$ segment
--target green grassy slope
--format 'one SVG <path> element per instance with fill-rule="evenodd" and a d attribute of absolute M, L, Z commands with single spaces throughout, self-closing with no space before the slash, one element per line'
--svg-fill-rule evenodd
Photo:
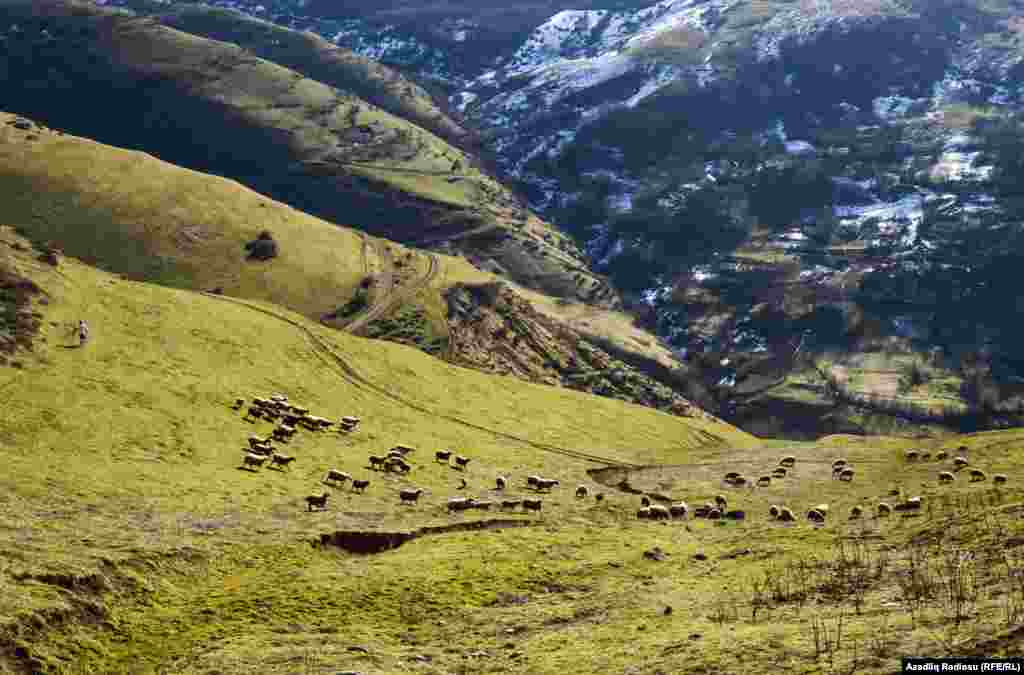
<path fill-rule="evenodd" d="M 548 225 L 529 215 L 506 188 L 480 170 L 472 157 L 424 129 L 352 95 L 256 56 L 236 45 L 210 40 L 169 28 L 152 19 L 69 0 L 16 0 L 0 5 L 0 69 L 6 85 L 0 95 L 0 108 L 24 114 L 57 128 L 118 146 L 143 150 L 182 166 L 233 178 L 254 189 L 333 222 L 354 222 L 371 233 L 401 241 L 442 240 L 480 228 L 493 229 L 501 236 L 465 240 L 465 251 L 499 262 L 506 273 L 526 285 L 563 294 L 583 293 L 571 280 L 581 263 L 578 251 Z M 306 52 L 311 69 L 322 54 L 312 49 Z M 587 286 L 600 283 L 593 276 Z"/>
<path fill-rule="evenodd" d="M 170 599 L 178 593 L 191 605 L 204 590 L 195 578 L 183 587 L 151 575 L 148 560 L 167 572 L 186 560 L 205 559 L 213 568 L 184 566 L 183 573 L 217 578 L 220 566 L 245 575 L 238 556 L 251 544 L 253 554 L 309 561 L 308 537 L 342 528 L 402 528 L 448 521 L 437 505 L 455 492 L 456 473 L 430 461 L 434 450 L 451 446 L 472 457 L 469 494 L 485 495 L 497 472 L 521 477 L 535 472 L 586 481 L 585 469 L 598 465 L 557 449 L 576 449 L 623 462 L 680 461 L 689 450 L 711 443 L 753 447 L 755 439 L 726 425 L 691 421 L 610 400 L 461 370 L 406 347 L 345 336 L 280 308 L 122 280 L 66 257 L 56 270 L 8 247 L 15 238 L 4 232 L 3 263 L 36 280 L 48 294 L 41 340 L 20 370 L 6 369 L 0 384 L 6 396 L 0 428 L 5 466 L 3 482 L 0 615 L 4 616 L 0 657 L 9 667 L 28 658 L 14 653 L 18 644 L 49 664 L 44 670 L 59 673 L 57 655 L 79 659 L 67 672 L 80 672 L 84 662 L 105 673 L 134 668 L 131 663 L 169 666 L 169 659 L 191 653 L 221 629 L 203 623 Z M 246 435 L 267 429 L 247 424 L 226 406 L 236 395 L 249 396 L 277 390 L 325 415 L 357 414 L 365 423 L 354 436 L 301 434 L 286 450 L 300 458 L 294 470 L 246 472 L 237 469 Z M 329 511 L 304 513 L 301 497 L 323 487 L 318 480 L 332 466 L 374 481 L 364 497 L 339 489 Z M 118 588 L 118 594 L 91 599 L 102 604 L 100 632 L 74 622 L 65 627 L 72 635 L 33 633 L 78 618 L 87 598 L 54 585 L 53 579 L 93 579 L 92 588 Z M 409 479 L 374 474 L 363 468 L 366 457 L 402 441 L 418 447 Z M 92 326 L 92 341 L 83 349 L 68 349 L 67 326 L 83 316 Z M 395 508 L 397 488 L 413 483 L 428 490 L 416 508 Z M 142 617 L 127 610 L 152 592 L 151 600 L 168 605 L 149 616 L 155 623 L 136 627 Z M 291 616 L 295 605 L 260 609 L 266 627 Z M 565 501 L 563 508 L 549 505 L 548 519 L 576 507 Z M 45 612 L 34 629 L 24 612 Z M 329 575 L 315 580 L 316 594 L 325 592 Z"/>
<path fill-rule="evenodd" d="M 21 369 L 1 372 L 0 455 L 6 469 L 0 477 L 0 666 L 5 672 L 268 673 L 451 671 L 472 673 L 641 672 L 742 672 L 757 658 L 777 672 L 892 672 L 898 654 L 1019 653 L 1018 616 L 1003 609 L 1021 598 L 1012 580 L 1020 534 L 1020 430 L 948 438 L 928 445 L 931 452 L 964 445 L 973 465 L 1011 475 L 1007 489 L 960 480 L 941 489 L 933 479 L 949 462 L 905 463 L 906 439 L 831 437 L 814 444 L 762 443 L 725 425 L 697 423 L 604 399 L 462 371 L 410 349 L 333 333 L 281 308 L 126 281 L 67 258 L 56 270 L 13 248 L 11 231 L 0 230 L 0 263 L 35 280 L 48 295 L 41 338 Z M 278 391 L 324 415 L 357 414 L 364 425 L 350 437 L 301 431 L 285 451 L 299 458 L 291 471 L 237 470 L 245 437 L 269 427 L 248 425 L 227 406 L 233 398 Z M 311 547 L 310 539 L 339 530 L 407 531 L 425 525 L 504 518 L 533 526 L 425 536 L 373 557 Z M 633 517 L 639 498 L 606 486 L 624 479 L 631 487 L 700 503 L 721 491 L 749 516 L 745 522 L 647 523 Z M 525 495 L 521 480 L 532 472 L 562 479 L 538 516 L 472 512 L 450 517 L 441 506 L 451 494 L 501 499 L 491 488 L 498 473 L 511 477 L 511 495 Z M 926 498 L 918 517 L 845 523 L 846 508 L 859 502 L 870 508 L 894 486 Z M 719 477 L 730 469 L 759 476 L 786 453 L 799 458 L 789 478 L 754 491 L 723 488 Z M 973 593 L 958 622 L 944 596 L 946 550 L 976 555 L 964 563 L 964 591 Z M 763 515 L 772 502 L 800 511 L 825 500 L 832 506 L 828 526 L 770 524 Z M 402 442 L 416 446 L 408 478 L 364 469 L 366 456 Z M 319 483 L 329 466 L 372 480 L 364 496 Z M 84 316 L 93 324 L 93 339 L 85 348 L 65 349 L 64 325 Z M 464 474 L 432 462 L 433 451 L 448 446 L 473 458 Z M 858 469 L 853 484 L 829 480 L 829 464 L 842 455 Z M 648 464 L 587 473 L 603 464 L 574 457 L 573 449 L 612 460 Z M 332 494 L 327 510 L 308 513 L 301 497 L 326 488 Z M 396 492 L 409 484 L 427 489 L 417 506 L 399 506 Z M 603 503 L 572 498 L 577 482 L 607 493 Z M 900 579 L 919 580 L 920 602 L 904 599 Z M 661 563 L 642 556 L 655 545 L 669 555 Z M 827 647 L 813 635 L 840 626 Z"/>
<path fill-rule="evenodd" d="M 175 6 L 169 13 L 166 5 L 146 3 L 146 14 L 152 12 L 161 23 L 185 32 L 219 41 L 234 43 L 261 57 L 301 73 L 307 77 L 352 93 L 400 118 L 413 122 L 460 147 L 472 143 L 471 134 L 443 111 L 426 90 L 396 71 L 346 49 L 341 48 L 313 33 L 294 31 L 232 10 L 196 5 Z"/>
<path fill-rule="evenodd" d="M 348 320 L 363 321 L 367 335 L 412 343 L 434 354 L 444 354 L 453 332 L 446 295 L 455 285 L 494 283 L 498 277 L 475 268 L 463 258 L 429 253 L 360 234 L 310 216 L 229 180 L 177 167 L 140 152 L 119 149 L 51 130 L 0 112 L 0 218 L 39 242 L 52 241 L 71 255 L 132 278 L 202 291 L 219 287 L 228 295 L 273 302 L 336 328 L 348 327 Z M 589 307 L 586 319 L 598 322 L 594 327 L 578 326 L 572 316 L 556 317 L 569 331 L 560 350 L 580 351 L 577 335 L 596 334 L 612 341 L 620 338 L 624 348 L 646 359 L 666 359 L 658 343 L 620 317 L 605 324 L 605 311 Z M 617 366 L 612 362 L 588 388 L 634 402 L 653 403 L 644 393 L 612 379 Z M 270 262 L 246 262 L 242 245 L 266 228 L 278 242 L 280 255 Z M 550 298 L 515 287 L 515 293 L 537 307 L 558 307 Z M 359 286 L 371 276 L 378 282 L 368 293 Z M 521 374 L 530 381 L 550 381 L 539 374 Z M 487 335 L 487 339 L 502 343 L 514 337 Z M 395 290 L 388 293 L 388 277 L 393 277 Z M 537 349 L 550 353 L 549 345 L 537 343 Z M 504 372 L 497 363 L 488 372 Z M 665 401 L 654 407 L 670 409 Z"/>

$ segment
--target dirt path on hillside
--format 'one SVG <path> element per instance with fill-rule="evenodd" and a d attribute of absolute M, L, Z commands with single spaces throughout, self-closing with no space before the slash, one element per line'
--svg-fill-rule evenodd
<path fill-rule="evenodd" d="M 525 444 L 535 448 L 575 459 L 609 466 L 633 468 L 639 465 L 612 458 L 599 456 L 584 451 L 576 450 L 539 442 L 476 424 L 460 418 L 437 411 L 393 393 L 389 388 L 377 385 L 360 374 L 321 337 L 300 322 L 266 307 L 259 306 L 238 298 L 199 291 L 205 296 L 245 307 L 285 322 L 299 329 L 309 340 L 313 347 L 313 351 L 341 377 L 357 388 L 365 390 L 436 419 L 440 419 L 469 428 L 487 433 L 502 439 Z M 437 274 L 440 262 L 432 255 L 432 264 L 426 276 L 429 280 Z"/>
<path fill-rule="evenodd" d="M 436 276 L 440 268 L 440 262 L 436 254 L 428 253 L 428 269 L 422 277 L 412 279 L 401 285 L 396 284 L 394 271 L 395 267 L 394 261 L 389 247 L 385 245 L 379 249 L 382 253 L 383 259 L 388 270 L 385 281 L 380 285 L 382 292 L 365 312 L 349 323 L 345 328 L 348 332 L 356 334 L 370 323 L 392 309 L 404 300 L 410 297 L 419 290 L 428 286 Z"/>
<path fill-rule="evenodd" d="M 391 248 L 387 243 L 376 241 L 372 243 L 364 234 L 364 264 L 367 260 L 368 247 L 374 248 L 381 265 L 381 270 L 373 289 L 371 301 L 363 311 L 357 314 L 342 327 L 349 332 L 354 333 L 361 329 L 387 309 L 395 290 L 395 267 Z"/>

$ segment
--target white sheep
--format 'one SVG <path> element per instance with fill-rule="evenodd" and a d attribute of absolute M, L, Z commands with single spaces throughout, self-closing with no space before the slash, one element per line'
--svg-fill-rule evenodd
<path fill-rule="evenodd" d="M 556 479 L 541 479 L 536 483 L 536 487 L 537 491 L 544 490 L 550 491 L 553 487 L 560 485 L 560 481 Z"/>
<path fill-rule="evenodd" d="M 706 516 L 708 519 L 715 520 L 721 519 L 723 514 L 723 510 L 718 508 L 713 508 L 708 511 Z"/>
<path fill-rule="evenodd" d="M 796 462 L 795 456 L 786 456 L 780 460 L 779 464 L 780 466 L 789 468 L 794 466 Z"/>
<path fill-rule="evenodd" d="M 243 460 L 243 466 L 261 467 L 267 459 L 267 457 L 250 453 L 246 454 Z"/>
<path fill-rule="evenodd" d="M 918 451 L 913 449 L 906 451 L 905 456 L 906 460 L 910 462 L 917 461 L 920 455 Z"/>
<path fill-rule="evenodd" d="M 495 489 L 500 491 L 506 489 L 508 484 L 507 478 L 499 475 L 496 479 L 496 487 Z"/>
<path fill-rule="evenodd" d="M 993 484 L 998 485 L 1005 485 L 1008 481 L 1008 477 L 1004 474 L 995 474 L 993 477 Z"/>
<path fill-rule="evenodd" d="M 757 486 L 762 487 L 766 487 L 771 485 L 772 476 L 765 475 L 758 478 L 757 482 Z"/>
<path fill-rule="evenodd" d="M 777 519 L 784 522 L 794 522 L 796 519 L 791 509 L 787 507 L 781 507 Z"/>
<path fill-rule="evenodd" d="M 936 460 L 940 461 L 944 461 L 948 459 L 949 455 L 948 451 L 943 450 L 936 453 Z"/>
<path fill-rule="evenodd" d="M 376 455 L 370 455 L 369 458 L 370 469 L 377 468 L 379 469 L 383 467 L 387 459 L 388 458 Z"/>
<path fill-rule="evenodd" d="M 833 471 L 840 469 L 848 464 L 847 459 L 836 459 L 832 464 Z"/>
<path fill-rule="evenodd" d="M 324 479 L 324 483 L 329 483 L 338 482 L 343 484 L 346 480 L 351 481 L 353 477 L 349 474 L 335 469 L 329 469 Z"/>
<path fill-rule="evenodd" d="M 354 479 L 352 482 L 352 491 L 358 491 L 364 493 L 366 488 L 371 482 L 367 479 Z"/>
<path fill-rule="evenodd" d="M 576 490 L 575 494 L 576 498 L 585 498 L 588 496 L 589 492 L 588 488 L 584 485 L 579 485 Z"/>
<path fill-rule="evenodd" d="M 772 473 L 774 478 L 782 478 L 786 477 L 787 473 L 787 469 L 783 467 L 776 467 Z"/>
<path fill-rule="evenodd" d="M 961 470 L 969 465 L 969 462 L 967 458 L 962 456 L 957 456 L 953 461 L 954 466 L 954 470 L 958 471 Z"/>
<path fill-rule="evenodd" d="M 455 467 L 465 471 L 466 467 L 471 460 L 471 458 L 465 457 L 458 454 L 455 458 Z"/>
<path fill-rule="evenodd" d="M 983 471 L 979 469 L 972 469 L 970 472 L 970 482 L 982 482 L 987 480 L 987 474 Z"/>
<path fill-rule="evenodd" d="M 781 510 L 779 506 L 774 504 L 770 505 L 769 512 L 771 518 L 778 518 Z"/>
<path fill-rule="evenodd" d="M 891 515 L 893 511 L 893 507 L 889 504 L 884 502 L 882 502 L 877 505 L 877 517 L 887 517 Z"/>
<path fill-rule="evenodd" d="M 689 511 L 688 503 L 682 502 L 677 502 L 679 503 L 674 503 L 669 506 L 669 510 L 672 517 L 686 518 Z"/>
<path fill-rule="evenodd" d="M 648 508 L 652 519 L 658 520 L 662 519 L 666 520 L 671 519 L 671 513 L 669 509 L 660 505 L 653 505 Z"/>
<path fill-rule="evenodd" d="M 724 476 L 723 480 L 728 483 L 741 476 L 741 474 L 737 472 L 729 472 Z"/>
<path fill-rule="evenodd" d="M 448 450 L 450 451 L 435 451 L 435 461 L 442 462 L 449 462 L 452 455 L 454 451 Z"/>
<path fill-rule="evenodd" d="M 714 497 L 715 505 L 724 511 L 726 509 L 728 501 L 725 495 L 719 494 Z"/>
<path fill-rule="evenodd" d="M 637 519 L 652 519 L 651 511 L 649 506 L 644 506 L 637 510 L 636 515 Z"/>
<path fill-rule="evenodd" d="M 854 469 L 848 467 L 841 470 L 838 480 L 848 482 L 853 481 L 855 473 Z"/>
<path fill-rule="evenodd" d="M 517 499 L 515 500 L 503 500 L 500 505 L 503 509 L 507 508 L 514 509 L 519 507 L 522 503 L 522 499 Z"/>
<path fill-rule="evenodd" d="M 423 492 L 423 488 L 417 488 L 415 489 L 408 488 L 400 490 L 400 498 L 403 503 L 412 503 L 418 501 L 418 499 Z"/>
<path fill-rule="evenodd" d="M 808 511 L 807 515 L 807 519 L 818 523 L 824 523 L 826 518 L 825 514 L 821 512 L 816 509 L 812 509 Z"/>
<path fill-rule="evenodd" d="M 955 474 L 951 472 L 947 471 L 939 472 L 938 479 L 939 483 L 951 483 L 955 481 Z"/>

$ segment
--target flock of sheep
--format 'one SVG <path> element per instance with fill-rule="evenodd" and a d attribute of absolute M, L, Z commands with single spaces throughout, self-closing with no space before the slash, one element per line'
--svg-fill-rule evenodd
<path fill-rule="evenodd" d="M 351 433 L 357 429 L 361 421 L 358 417 L 344 416 L 336 424 L 328 419 L 310 414 L 309 409 L 289 403 L 286 394 L 274 394 L 266 398 L 254 397 L 243 418 L 251 424 L 260 419 L 279 423 L 267 437 L 252 435 L 248 438 L 249 447 L 244 448 L 243 468 L 260 469 L 269 459 L 270 467 L 288 468 L 295 461 L 296 457 L 276 452 L 273 443 L 286 444 L 295 434 L 299 427 L 316 432 L 326 431 L 335 425 L 340 433 Z M 306 496 L 305 500 L 310 511 L 315 507 L 325 508 L 328 497 L 327 493 Z M 363 491 L 369 484 L 369 480 L 352 480 L 353 491 Z M 237 411 L 245 407 L 245 399 L 237 397 L 231 408 Z M 347 474 L 330 470 L 328 478 L 341 476 L 352 478 Z"/>
<path fill-rule="evenodd" d="M 279 423 L 268 437 L 250 436 L 243 460 L 243 468 L 259 468 L 269 461 L 271 468 L 289 468 L 295 460 L 293 456 L 277 452 L 272 443 L 287 443 L 299 428 L 322 432 L 336 426 L 340 433 L 353 433 L 361 422 L 358 417 L 342 417 L 336 424 L 325 418 L 311 415 L 307 408 L 290 404 L 284 394 L 274 394 L 267 398 L 254 397 L 243 419 L 252 423 L 259 419 Z M 747 514 L 741 510 L 728 510 L 728 498 L 720 493 L 713 501 L 692 507 L 684 501 L 672 503 L 667 497 L 656 496 L 668 505 L 652 504 L 648 496 L 642 497 L 641 508 L 635 513 L 638 519 L 667 520 L 691 516 L 696 518 L 744 520 Z M 451 497 L 446 503 L 447 512 L 452 513 L 473 509 L 488 510 L 492 507 L 538 512 L 542 511 L 542 500 L 538 498 L 503 499 L 498 501 L 484 500 L 468 497 Z M 723 483 L 735 487 L 766 487 L 786 477 L 796 464 L 796 456 L 784 456 L 771 471 L 752 479 L 733 471 L 723 475 Z M 407 457 L 416 451 L 413 447 L 399 443 L 385 455 L 369 455 L 369 469 L 408 475 L 413 469 Z M 958 472 L 969 468 L 970 482 L 984 482 L 989 478 L 985 471 L 970 466 L 966 446 L 960 446 L 949 470 L 939 471 L 939 484 L 950 484 L 956 481 Z M 331 468 L 327 472 L 322 482 L 329 486 L 340 486 L 348 482 L 353 492 L 363 493 L 370 484 L 370 479 L 358 479 L 345 472 Z M 876 517 L 888 517 L 895 511 L 920 510 L 923 498 L 915 495 L 895 504 L 880 501 L 876 506 Z M 435 461 L 444 463 L 459 471 L 465 471 L 471 459 L 451 450 L 435 451 Z M 832 461 L 832 479 L 851 482 L 857 473 L 845 458 Z M 526 486 L 537 492 L 549 492 L 560 484 L 560 480 L 531 475 L 526 478 Z M 795 511 L 786 505 L 771 504 L 768 511 L 771 519 L 781 522 L 797 521 Z M 806 519 L 817 524 L 825 523 L 829 513 L 829 504 L 821 503 L 806 510 Z M 425 489 L 408 487 L 400 489 L 399 498 L 402 504 L 416 504 Z M 305 497 L 308 510 L 325 508 L 330 494 L 323 492 Z M 931 452 L 916 449 L 906 451 L 904 458 L 909 463 L 925 462 L 933 459 Z M 508 477 L 497 475 L 493 492 L 503 493 L 510 485 Z M 849 520 L 863 518 L 864 507 L 856 505 L 850 508 Z M 574 493 L 578 500 L 588 497 L 590 492 L 588 486 L 580 485 Z M 1005 474 L 995 474 L 992 478 L 994 485 L 1004 485 L 1009 481 Z M 933 458 L 938 462 L 950 460 L 948 451 L 938 451 Z M 231 408 L 239 410 L 245 406 L 245 400 L 239 397 Z M 901 491 L 894 488 L 889 496 L 901 496 Z M 604 493 L 596 493 L 594 498 L 601 503 Z M 463 478 L 459 490 L 468 487 Z"/>

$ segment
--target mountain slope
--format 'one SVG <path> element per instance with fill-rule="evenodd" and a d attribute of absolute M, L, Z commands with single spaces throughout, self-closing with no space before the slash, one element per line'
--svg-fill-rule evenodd
<path fill-rule="evenodd" d="M 226 295 L 273 302 L 326 325 L 413 345 L 434 354 L 493 372 L 512 373 L 530 381 L 569 386 L 688 415 L 704 416 L 681 396 L 685 382 L 665 349 L 633 327 L 613 324 L 614 315 L 592 307 L 590 317 L 598 326 L 583 326 L 550 310 L 542 316 L 532 307 L 546 298 L 508 284 L 516 309 L 507 313 L 505 329 L 482 334 L 453 310 L 451 295 L 499 285 L 499 277 L 477 270 L 463 259 L 407 248 L 322 221 L 228 180 L 177 167 L 136 151 L 118 149 L 42 127 L 20 117 L 0 113 L 0 217 L 41 244 L 51 243 L 69 254 L 130 278 L 197 290 L 219 289 Z M 277 257 L 267 261 L 247 260 L 245 246 L 267 230 L 278 245 Z M 501 355 L 501 346 L 532 335 L 531 341 L 508 355 L 523 362 L 509 369 L 510 359 L 501 357 L 482 362 L 456 346 L 472 344 L 472 349 Z M 582 367 L 570 363 L 584 348 L 589 356 Z M 656 373 L 644 364 L 649 362 L 662 364 Z M 620 335 L 619 347 L 604 344 Z M 552 361 L 554 351 L 566 358 Z"/>
<path fill-rule="evenodd" d="M 0 70 L 5 80 L 0 107 L 34 117 L 48 125 L 123 147 L 141 149 L 189 168 L 227 176 L 303 210 L 336 222 L 356 222 L 373 234 L 403 241 L 432 241 L 439 247 L 456 234 L 464 236 L 447 249 L 467 253 L 523 284 L 571 297 L 615 299 L 604 282 L 587 271 L 573 245 L 523 208 L 503 186 L 477 168 L 475 159 L 426 131 L 356 98 L 251 54 L 237 46 L 197 37 L 159 25 L 156 21 L 81 3 L 47 0 L 43 2 L 13 1 L 0 6 L 0 22 L 4 29 Z M 586 277 L 582 284 L 572 280 L 581 273 Z"/>
<path fill-rule="evenodd" d="M 156 672 L 237 674 L 429 669 L 541 674 L 640 670 L 739 672 L 757 655 L 787 674 L 819 669 L 823 658 L 846 672 L 892 673 L 899 654 L 946 655 L 954 638 L 958 654 L 1019 655 L 1019 617 L 1004 610 L 1022 597 L 1014 576 L 1022 529 L 1020 432 L 980 434 L 925 443 L 906 439 L 830 437 L 813 444 L 762 443 L 728 425 L 678 418 L 610 400 L 462 370 L 403 346 L 348 337 L 274 305 L 120 279 L 68 257 L 50 267 L 6 228 L 0 228 L 0 268 L 39 287 L 30 307 L 43 321 L 32 350 L 16 353 L 21 367 L 1 366 L 0 453 L 0 669 L 11 673 Z M 268 433 L 271 423 L 246 423 L 231 401 L 277 392 L 323 416 L 359 415 L 363 422 L 352 435 L 301 430 L 279 450 L 296 458 L 289 469 L 239 469 L 247 435 Z M 699 504 L 722 492 L 745 519 L 650 522 L 635 518 L 641 494 Z M 964 471 L 951 486 L 934 481 L 950 460 L 907 462 L 903 453 L 910 447 L 968 453 L 972 467 L 1008 474 L 1009 484 L 969 483 Z M 875 506 L 892 488 L 923 495 L 923 509 L 846 522 L 851 506 Z M 455 495 L 491 501 L 539 497 L 543 511 L 448 512 L 444 504 Z M 754 490 L 722 487 L 727 470 L 758 476 L 786 454 L 797 460 L 788 477 Z M 412 446 L 409 475 L 370 471 L 365 458 L 400 443 Z M 322 482 L 330 467 L 370 481 L 364 493 Z M 85 315 L 94 331 L 85 348 L 69 344 L 65 328 Z M 813 641 L 814 621 L 852 637 L 825 650 Z M 464 472 L 433 459 L 439 448 L 452 448 L 471 459 Z M 801 515 L 798 523 L 774 523 L 765 516 L 771 503 L 785 504 Z M 831 462 L 841 455 L 857 467 L 854 482 L 831 480 Z M 525 488 L 525 477 L 535 473 L 561 480 L 562 486 L 541 494 Z M 820 527 L 803 520 L 805 508 L 826 501 L 832 510 Z M 967 604 L 945 602 L 941 587 L 960 578 Z M 309 510 L 304 497 L 327 491 L 327 508 Z M 400 489 L 424 488 L 416 504 L 401 504 Z M 908 577 L 922 581 L 921 596 L 901 594 Z M 506 491 L 494 491 L 496 474 L 510 477 Z M 574 497 L 578 484 L 605 499 Z M 853 645 L 853 636 L 876 636 L 879 641 Z"/>
<path fill-rule="evenodd" d="M 668 0 L 655 3 L 548 3 L 508 35 L 515 46 L 487 59 L 488 12 L 513 11 L 503 3 L 445 7 L 452 20 L 470 22 L 458 49 L 478 52 L 483 63 L 407 61 L 411 73 L 443 73 L 454 89 L 451 101 L 482 129 L 507 176 L 519 177 L 533 207 L 577 237 L 597 269 L 610 275 L 630 305 L 682 352 L 707 353 L 706 382 L 719 390 L 723 411 L 790 373 L 802 381 L 783 385 L 778 403 L 803 398 L 824 415 L 838 399 L 806 393 L 804 383 L 823 390 L 838 377 L 850 396 L 888 415 L 895 410 L 940 421 L 967 411 L 966 424 L 1007 424 L 1018 417 L 1021 332 L 1009 309 L 1019 305 L 1011 272 L 1018 264 L 1023 213 L 1020 206 L 1024 47 L 1019 19 L 1024 6 L 1015 0 L 756 2 Z M 324 2 L 299 9 L 314 30 L 349 20 L 337 41 L 370 51 L 371 35 L 388 14 L 412 14 L 422 3 L 405 2 L 374 11 Z M 409 26 L 389 32 L 384 61 L 399 63 L 427 38 Z M 798 347 L 814 359 L 786 365 Z M 876 352 L 883 348 L 895 352 L 887 364 Z M 915 383 L 922 373 L 934 383 Z"/>

